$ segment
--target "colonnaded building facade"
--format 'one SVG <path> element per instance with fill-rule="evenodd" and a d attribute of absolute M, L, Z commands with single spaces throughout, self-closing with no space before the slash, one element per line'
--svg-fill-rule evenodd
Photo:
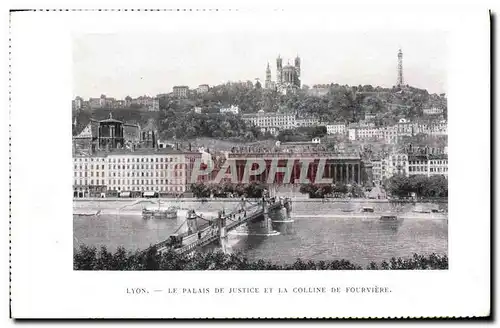
<path fill-rule="evenodd" d="M 314 182 L 318 178 L 322 178 L 329 183 L 355 184 L 371 184 L 372 180 L 372 163 L 362 160 L 359 154 L 342 154 L 331 152 L 326 152 L 310 151 L 312 152 L 292 153 L 261 153 L 229 154 L 227 159 L 236 161 L 236 174 L 238 182 L 242 182 L 244 177 L 245 170 L 250 161 L 264 160 L 266 166 L 262 173 L 257 174 L 250 176 L 250 181 L 267 182 L 270 174 L 275 174 L 273 181 L 276 185 L 300 184 L 301 173 L 304 173 L 309 181 Z M 285 172 L 277 172 L 272 170 L 271 166 L 276 164 L 281 168 L 289 167 L 291 169 L 290 178 L 285 180 Z M 320 166 L 324 167 L 322 177 L 317 176 L 320 172 Z M 308 167 L 303 170 L 302 169 L 306 160 Z M 258 164 L 254 164 L 251 169 L 257 169 Z"/>

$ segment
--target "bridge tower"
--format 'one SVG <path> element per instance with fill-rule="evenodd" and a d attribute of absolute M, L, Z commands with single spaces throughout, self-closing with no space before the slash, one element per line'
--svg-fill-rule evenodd
<path fill-rule="evenodd" d="M 195 210 L 192 210 L 188 212 L 187 216 L 187 220 L 188 234 L 192 234 L 197 232 L 198 230 L 197 216 L 196 215 L 194 211 Z"/>
<path fill-rule="evenodd" d="M 227 253 L 227 240 L 226 221 L 225 213 L 219 210 L 218 216 L 218 226 L 219 242 L 222 249 L 223 253 Z"/>
<path fill-rule="evenodd" d="M 287 219 L 290 219 L 291 217 L 292 205 L 291 200 L 290 198 L 286 198 L 284 202 L 284 206 L 286 211 L 286 215 Z"/>
<path fill-rule="evenodd" d="M 264 196 L 262 199 L 263 214 L 264 222 L 264 227 L 266 231 L 266 234 L 270 234 L 272 231 L 272 223 L 271 219 L 269 215 L 269 199 L 266 199 Z"/>

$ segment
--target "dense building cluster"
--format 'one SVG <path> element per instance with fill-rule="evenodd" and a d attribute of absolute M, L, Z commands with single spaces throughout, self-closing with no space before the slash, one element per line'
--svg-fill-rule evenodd
<path fill-rule="evenodd" d="M 185 122 L 172 120 L 181 111 L 159 119 L 154 118 L 146 124 L 123 122 L 112 117 L 102 120 L 93 120 L 73 135 L 74 197 L 96 196 L 109 194 L 154 192 L 168 194 L 180 194 L 188 191 L 194 162 L 199 159 L 208 162 L 222 163 L 230 158 L 237 161 L 237 175 L 240 182 L 248 158 L 264 158 L 268 166 L 265 171 L 253 178 L 264 183 L 270 173 L 269 163 L 287 158 L 310 156 L 315 158 L 306 174 L 310 179 L 318 173 L 318 161 L 323 159 L 326 164 L 324 176 L 333 183 L 377 184 L 396 175 L 410 176 L 421 175 L 428 177 L 436 175 L 448 176 L 447 147 L 435 149 L 413 147 L 409 149 L 402 147 L 405 140 L 426 137 L 447 139 L 448 129 L 444 107 L 445 95 L 427 95 L 426 102 L 416 116 L 400 114 L 411 112 L 413 107 L 400 99 L 401 92 L 408 91 L 407 95 L 413 95 L 410 87 L 404 84 L 402 66 L 402 50 L 398 54 L 398 72 L 397 89 L 374 88 L 370 86 L 352 88 L 332 84 L 301 88 L 301 60 L 298 55 L 291 64 L 284 65 L 280 55 L 276 60 L 275 80 L 272 79 L 271 68 L 268 63 L 263 90 L 259 81 L 215 86 L 201 84 L 192 89 L 184 85 L 173 86 L 172 92 L 154 97 L 144 96 L 120 100 L 103 95 L 87 100 L 77 96 L 73 101 L 75 111 L 104 109 L 115 110 L 130 108 L 147 111 L 160 111 L 160 98 L 169 104 L 189 103 Z M 169 121 L 177 130 L 191 131 L 191 137 L 199 132 L 194 126 L 184 125 L 186 121 L 198 123 L 211 131 L 213 124 L 220 121 L 223 132 L 237 129 L 243 134 L 253 133 L 273 139 L 273 147 L 234 147 L 229 151 L 200 147 L 195 151 L 178 145 L 183 143 L 160 140 L 159 126 L 167 130 Z M 252 98 L 252 107 L 240 102 L 253 93 L 263 94 L 274 99 L 288 99 L 309 95 L 307 102 L 278 107 L 264 107 L 266 98 Z M 335 91 L 349 103 L 348 110 L 353 116 L 324 115 L 318 108 L 331 110 L 336 96 Z M 299 164 L 293 164 L 293 178 L 288 182 L 278 178 L 277 183 L 298 184 Z M 281 137 L 292 135 L 298 131 L 312 132 L 307 141 Z M 386 146 L 367 157 L 365 146 L 378 144 Z M 214 178 L 221 168 L 220 163 L 208 177 L 203 178 L 204 183 Z M 215 106 L 209 113 L 204 103 L 213 98 Z M 385 120 L 384 113 L 398 112 L 391 120 Z M 370 111 L 377 106 L 383 106 L 384 112 Z M 220 95 L 226 95 L 230 101 L 220 102 Z M 324 102 L 314 100 L 327 95 Z M 355 101 L 366 98 L 366 104 Z M 354 112 L 362 108 L 358 117 Z M 217 133 L 218 138 L 227 134 Z M 317 111 L 309 110 L 309 105 Z M 157 113 L 144 113 L 151 116 Z"/>
<path fill-rule="evenodd" d="M 98 98 L 90 98 L 86 101 L 82 98 L 78 96 L 72 101 L 72 108 L 76 110 L 89 109 L 101 109 L 105 108 L 110 109 L 136 108 L 140 108 L 149 111 L 159 111 L 159 100 L 157 97 L 141 96 L 136 98 L 132 98 L 129 96 L 122 100 L 109 97 L 102 95 Z"/>

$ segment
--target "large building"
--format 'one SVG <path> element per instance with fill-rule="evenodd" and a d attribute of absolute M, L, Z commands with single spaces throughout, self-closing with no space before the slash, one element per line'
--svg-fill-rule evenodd
<path fill-rule="evenodd" d="M 375 184 L 379 184 L 383 179 L 384 173 L 382 169 L 382 160 L 372 160 L 372 169 L 373 179 L 375 183 Z M 385 168 L 384 166 L 384 170 L 385 172 Z"/>
<path fill-rule="evenodd" d="M 271 180 L 275 184 L 281 185 L 286 184 L 301 184 L 300 180 L 302 172 L 311 181 L 315 181 L 319 172 L 318 168 L 321 160 L 325 162 L 322 179 L 328 180 L 328 183 L 342 183 L 349 184 L 356 183 L 360 184 L 371 183 L 371 165 L 366 165 L 358 154 L 343 154 L 327 152 L 312 151 L 314 152 L 301 152 L 300 154 L 286 153 L 258 153 L 228 154 L 228 159 L 236 161 L 236 174 L 238 182 L 242 182 L 248 161 L 257 160 L 264 160 L 266 164 L 265 170 L 261 173 L 250 177 L 250 181 L 268 182 L 269 176 L 272 173 L 271 168 L 271 163 L 278 163 L 278 167 L 291 167 L 290 179 L 285 180 L 285 172 L 277 172 Z M 307 171 L 303 171 L 301 161 L 310 160 Z"/>
<path fill-rule="evenodd" d="M 431 107 L 429 108 L 424 108 L 423 110 L 423 114 L 426 115 L 439 115 L 443 113 L 443 109 L 436 107 Z"/>
<path fill-rule="evenodd" d="M 401 175 L 408 176 L 409 174 L 409 168 L 408 155 L 403 153 L 394 153 L 389 155 L 387 162 L 387 170 L 385 171 L 386 175 L 387 179 L 388 178 L 395 175 Z"/>
<path fill-rule="evenodd" d="M 189 88 L 188 86 L 174 86 L 173 89 L 173 93 L 175 97 L 180 98 L 188 98 Z"/>
<path fill-rule="evenodd" d="M 198 86 L 197 91 L 198 94 L 203 94 L 208 92 L 209 90 L 209 85 L 207 84 L 202 84 Z"/>
<path fill-rule="evenodd" d="M 112 149 L 119 148 L 123 147 L 125 142 L 124 137 L 124 131 L 123 122 L 115 119 L 113 119 L 111 112 L 109 118 L 104 120 L 99 121 L 98 134 L 98 143 L 99 149 Z"/>
<path fill-rule="evenodd" d="M 78 96 L 72 101 L 72 108 L 76 110 L 79 110 L 83 108 L 83 102 L 84 102 L 82 98 Z"/>
<path fill-rule="evenodd" d="M 107 191 L 107 172 L 106 157 L 103 155 L 96 155 L 92 156 L 79 154 L 73 156 L 73 195 L 75 198 L 88 197 L 101 197 L 101 195 Z"/>
<path fill-rule="evenodd" d="M 159 99 L 157 98 L 146 96 L 140 96 L 140 97 L 133 99 L 129 99 L 130 105 L 134 105 L 140 107 L 145 108 L 149 111 L 159 111 Z"/>
<path fill-rule="evenodd" d="M 220 113 L 223 114 L 231 113 L 235 115 L 238 115 L 239 113 L 239 107 L 237 106 L 232 105 L 229 107 L 224 107 L 220 108 Z"/>
<path fill-rule="evenodd" d="M 283 67 L 283 60 L 279 55 L 276 61 L 276 80 L 274 83 L 271 79 L 271 71 L 268 63 L 266 73 L 265 88 L 270 89 L 275 89 L 281 93 L 285 94 L 289 93 L 293 93 L 301 87 L 301 82 L 300 78 L 301 74 L 301 60 L 298 55 L 294 60 L 294 65 L 288 64 Z"/>
<path fill-rule="evenodd" d="M 149 123 L 143 130 L 139 125 L 127 123 L 114 119 L 110 113 L 110 118 L 100 121 L 92 120 L 80 131 L 73 136 L 73 152 L 81 154 L 91 154 L 100 151 L 109 151 L 113 149 L 118 149 L 123 148 L 127 149 L 144 148 L 155 148 L 155 143 L 157 132 Z M 74 123 L 76 126 L 76 117 Z"/>
<path fill-rule="evenodd" d="M 267 113 L 261 110 L 257 113 L 253 114 L 243 114 L 242 119 L 246 122 L 254 125 L 261 128 L 275 128 L 279 130 L 292 129 L 296 127 L 296 115 L 289 113 L 283 113 L 267 112 Z"/>
<path fill-rule="evenodd" d="M 447 122 L 446 120 L 443 120 L 439 121 L 434 121 L 429 124 L 425 123 L 419 123 L 415 124 L 414 128 L 415 134 L 419 134 L 419 133 L 437 136 L 444 136 L 448 134 L 448 129 Z"/>
<path fill-rule="evenodd" d="M 423 154 L 419 155 L 409 155 L 408 162 L 409 160 L 409 175 L 424 175 L 428 177 L 435 175 L 441 175 L 448 176 L 448 156 L 445 154 L 431 155 L 433 154 Z"/>
<path fill-rule="evenodd" d="M 346 125 L 343 123 L 338 123 L 336 124 L 330 124 L 326 125 L 327 133 L 328 134 L 330 135 L 335 134 L 343 135 L 346 134 Z"/>
<path fill-rule="evenodd" d="M 148 149 L 142 149 L 134 151 L 118 150 L 107 153 L 101 153 L 90 156 L 77 155 L 73 157 L 74 173 L 74 197 L 100 197 L 102 193 L 113 196 L 117 195 L 123 192 L 155 192 L 167 194 L 180 194 L 187 191 L 191 182 L 191 175 L 195 162 L 201 158 L 201 153 L 176 151 L 168 148 L 154 150 Z"/>
<path fill-rule="evenodd" d="M 318 118 L 314 117 L 304 117 L 302 118 L 296 118 L 296 127 L 309 127 L 316 126 L 320 125 L 320 122 Z"/>

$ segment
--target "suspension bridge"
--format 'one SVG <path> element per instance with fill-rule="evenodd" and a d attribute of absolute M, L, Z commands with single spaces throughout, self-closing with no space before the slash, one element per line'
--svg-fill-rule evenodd
<path fill-rule="evenodd" d="M 188 214 L 186 220 L 180 224 L 176 231 L 166 240 L 152 246 L 160 253 L 164 252 L 172 248 L 179 254 L 183 255 L 191 253 L 206 246 L 219 241 L 224 252 L 228 233 L 245 224 L 258 221 L 263 220 L 267 227 L 269 233 L 271 228 L 269 213 L 284 208 L 289 216 L 291 211 L 291 199 L 287 198 L 273 198 L 263 198 L 258 201 L 254 202 L 243 200 L 236 210 L 226 214 L 224 210 L 218 212 L 218 217 L 213 220 L 208 220 L 197 214 L 192 209 Z M 188 231 L 183 233 L 177 234 L 181 227 L 187 223 Z M 198 219 L 205 222 L 199 226 Z"/>

